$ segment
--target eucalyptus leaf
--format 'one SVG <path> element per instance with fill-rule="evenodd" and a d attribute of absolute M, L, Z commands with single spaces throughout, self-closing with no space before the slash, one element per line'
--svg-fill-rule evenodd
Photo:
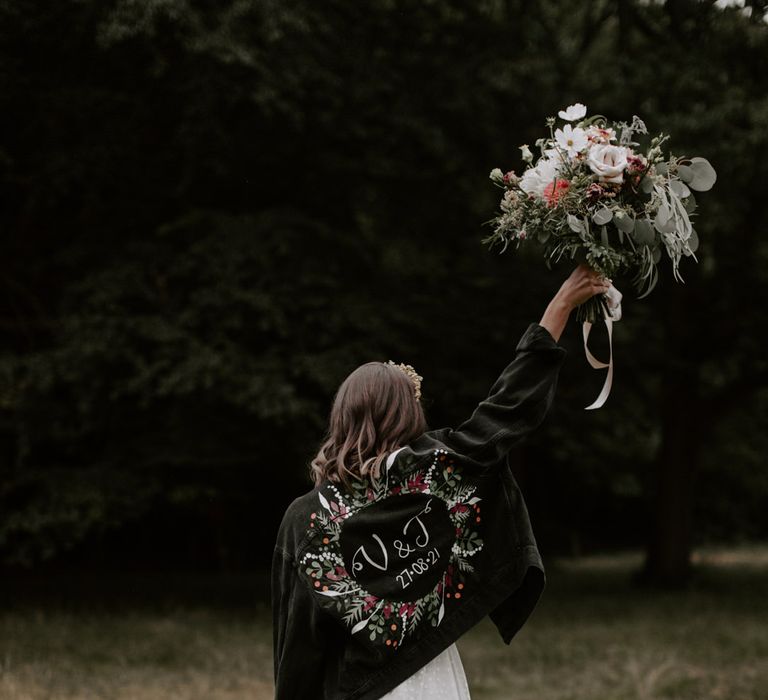
<path fill-rule="evenodd" d="M 614 214 L 613 221 L 614 225 L 620 230 L 630 234 L 633 230 L 635 225 L 635 221 L 633 217 L 629 216 L 624 211 L 618 211 Z"/>
<path fill-rule="evenodd" d="M 666 162 L 660 162 L 655 164 L 654 169 L 655 167 L 655 172 L 659 175 L 666 175 L 668 171 L 668 166 Z"/>
<path fill-rule="evenodd" d="M 654 266 L 651 271 L 651 280 L 648 287 L 645 292 L 638 297 L 638 299 L 642 299 L 647 296 L 655 287 L 658 280 L 658 274 L 657 270 Z"/>
<path fill-rule="evenodd" d="M 567 214 L 567 222 L 572 231 L 579 233 L 584 233 L 584 226 L 581 220 L 580 220 L 575 216 L 571 214 Z"/>
<path fill-rule="evenodd" d="M 655 239 L 655 232 L 651 221 L 646 218 L 641 219 L 636 219 L 635 226 L 633 233 L 633 237 L 636 242 L 641 245 L 652 245 Z"/>
<path fill-rule="evenodd" d="M 695 196 L 691 193 L 686 199 L 683 203 L 684 208 L 689 215 L 693 213 L 697 209 L 697 204 Z"/>
<path fill-rule="evenodd" d="M 699 246 L 699 238 L 696 230 L 692 228 L 690 237 L 688 241 L 688 245 L 692 253 L 695 253 Z"/>
<path fill-rule="evenodd" d="M 654 183 L 652 178 L 647 175 L 645 175 L 642 179 L 640 183 L 640 188 L 642 192 L 648 194 L 652 192 Z"/>
<path fill-rule="evenodd" d="M 686 197 L 690 195 L 690 190 L 685 183 L 678 179 L 672 179 L 669 184 L 670 189 L 681 199 Z"/>
<path fill-rule="evenodd" d="M 662 256 L 660 247 L 658 246 L 652 249 L 652 259 L 654 263 L 658 263 L 661 259 Z"/>
<path fill-rule="evenodd" d="M 596 224 L 601 225 L 607 224 L 613 217 L 613 213 L 609 208 L 603 207 L 595 211 L 591 218 Z"/>
<path fill-rule="evenodd" d="M 539 231 L 537 235 L 538 241 L 543 244 L 550 238 L 551 232 L 549 229 L 544 228 Z"/>
<path fill-rule="evenodd" d="M 677 225 L 674 219 L 671 219 L 666 222 L 662 228 L 662 233 L 673 233 L 677 230 Z"/>
<path fill-rule="evenodd" d="M 582 231 L 580 234 L 580 238 L 586 243 L 590 242 L 591 236 L 591 229 L 589 223 L 589 218 L 585 216 L 583 220 L 579 220 L 582 226 Z"/>
<path fill-rule="evenodd" d="M 607 228 L 604 224 L 601 228 L 601 240 L 602 242 L 605 247 L 609 247 L 610 245 L 608 237 Z"/>
<path fill-rule="evenodd" d="M 690 167 L 693 172 L 693 179 L 688 183 L 690 188 L 697 191 L 706 191 L 710 190 L 716 181 L 717 177 L 715 170 L 706 158 L 697 157 L 692 158 Z"/>
<path fill-rule="evenodd" d="M 671 215 L 670 209 L 666 204 L 662 204 L 659 208 L 657 212 L 656 216 L 654 220 L 654 224 L 658 231 L 662 231 L 665 225 L 668 221 Z"/>
<path fill-rule="evenodd" d="M 680 165 L 678 168 L 678 175 L 681 180 L 686 183 L 690 183 L 694 177 L 694 173 L 691 167 L 684 165 Z"/>

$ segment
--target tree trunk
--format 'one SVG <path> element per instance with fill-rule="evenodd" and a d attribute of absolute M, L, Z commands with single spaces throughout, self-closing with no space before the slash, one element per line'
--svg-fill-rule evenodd
<path fill-rule="evenodd" d="M 634 578 L 638 583 L 668 588 L 682 588 L 689 583 L 692 573 L 694 487 L 699 463 L 700 445 L 709 422 L 699 393 L 697 348 L 690 346 L 690 338 L 696 337 L 686 324 L 686 314 L 696 302 L 677 285 L 666 291 L 665 345 L 663 354 L 666 358 L 662 373 L 662 382 L 659 399 L 659 411 L 662 435 L 660 448 L 654 463 L 653 481 L 650 494 L 651 518 L 644 565 Z"/>
<path fill-rule="evenodd" d="M 698 466 L 698 452 L 687 422 L 691 420 L 694 406 L 686 386 L 681 382 L 667 381 L 662 393 L 665 397 L 663 408 L 663 431 L 662 442 L 654 467 L 654 480 L 652 496 L 652 519 L 644 567 L 637 578 L 639 582 L 666 587 L 684 587 L 688 582 L 692 573 L 690 560 L 693 543 L 693 488 Z"/>

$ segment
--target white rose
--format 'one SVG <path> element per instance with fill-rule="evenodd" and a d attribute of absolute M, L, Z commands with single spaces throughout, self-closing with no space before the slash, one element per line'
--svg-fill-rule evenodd
<path fill-rule="evenodd" d="M 527 193 L 532 194 L 530 193 L 536 194 L 539 190 L 540 175 L 538 171 L 535 167 L 533 167 L 526 170 L 521 177 L 519 184 L 520 188 Z M 543 192 L 543 186 L 540 191 Z"/>
<path fill-rule="evenodd" d="M 503 177 L 503 174 L 500 168 L 495 168 L 491 171 L 489 176 L 491 180 L 496 181 L 501 181 Z"/>
<path fill-rule="evenodd" d="M 623 183 L 623 172 L 626 168 L 628 164 L 627 159 L 627 148 L 622 146 L 617 146 L 609 144 L 593 144 L 589 150 L 587 161 L 589 166 L 594 173 L 599 176 L 600 181 L 608 183 Z"/>
<path fill-rule="evenodd" d="M 550 158 L 541 158 L 535 167 L 529 169 L 524 172 L 519 183 L 521 188 L 526 192 L 535 194 L 541 197 L 547 185 L 553 181 L 561 168 L 561 164 L 555 160 Z"/>

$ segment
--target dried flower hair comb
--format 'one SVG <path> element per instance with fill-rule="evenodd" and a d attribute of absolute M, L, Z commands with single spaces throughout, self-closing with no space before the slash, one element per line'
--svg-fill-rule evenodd
<path fill-rule="evenodd" d="M 420 400 L 421 396 L 421 382 L 424 378 L 417 373 L 412 365 L 400 363 L 396 364 L 391 360 L 384 364 L 392 365 L 396 367 L 406 374 L 410 378 L 414 385 L 414 395 L 417 400 Z"/>

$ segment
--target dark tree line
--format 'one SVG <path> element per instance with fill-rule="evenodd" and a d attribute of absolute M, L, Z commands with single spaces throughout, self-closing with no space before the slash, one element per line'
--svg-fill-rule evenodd
<path fill-rule="evenodd" d="M 455 424 L 469 413 L 508 361 L 520 334 L 541 312 L 570 265 L 547 271 L 534 250 L 496 255 L 479 244 L 498 202 L 488 171 L 521 167 L 518 146 L 543 134 L 545 117 L 577 100 L 614 119 L 640 115 L 652 130 L 669 132 L 673 153 L 706 156 L 718 170 L 718 184 L 699 204 L 699 266 L 687 262 L 680 286 L 667 273 L 650 298 L 635 302 L 628 279 L 614 281 L 625 292 L 623 321 L 615 327 L 616 379 L 610 400 L 600 411 L 583 412 L 603 380 L 584 362 L 575 322 L 562 339 L 570 351 L 556 404 L 544 427 L 514 454 L 547 551 L 571 551 L 630 544 L 647 547 L 645 579 L 675 583 L 688 578 L 691 548 L 704 541 L 768 536 L 766 448 L 766 224 L 764 184 L 768 179 L 768 40 L 763 3 L 750 3 L 751 14 L 711 2 L 607 0 L 591 3 L 496 1 L 483 2 L 199 1 L 81 2 L 0 2 L 0 223 L 3 233 L 0 374 L 0 557 L 9 568 L 62 564 L 248 567 L 266 563 L 283 506 L 308 487 L 306 464 L 320 440 L 333 392 L 350 369 L 369 359 L 406 360 L 420 369 L 431 425 Z"/>

